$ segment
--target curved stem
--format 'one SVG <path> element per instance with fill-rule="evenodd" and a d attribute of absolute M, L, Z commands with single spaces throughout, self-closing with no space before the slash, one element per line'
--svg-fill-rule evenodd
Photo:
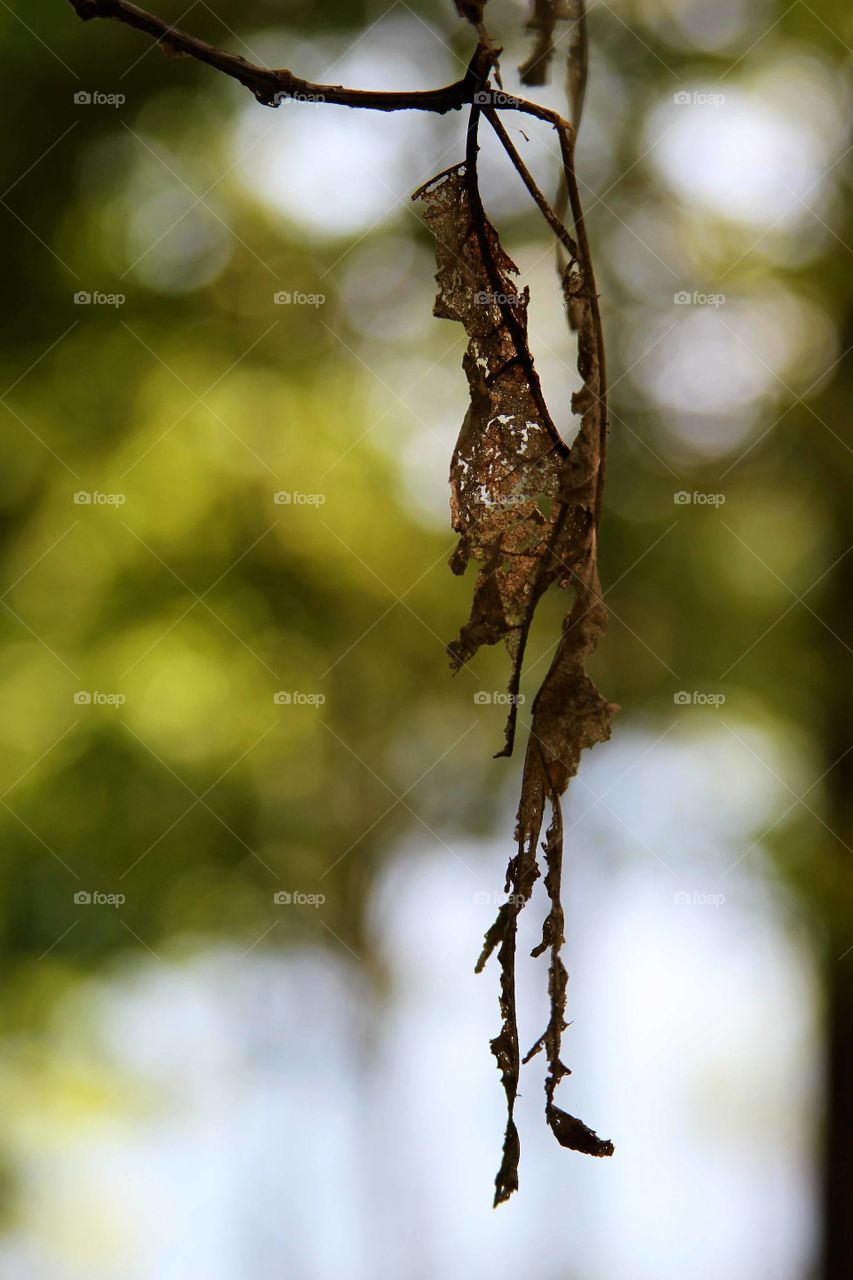
<path fill-rule="evenodd" d="M 600 525 L 603 500 L 608 424 L 606 362 L 603 329 L 591 254 L 574 166 L 574 133 L 570 127 L 557 127 L 565 179 L 585 282 L 585 300 L 589 306 L 596 347 L 596 353 L 599 371 L 599 423 L 598 462 L 594 514 L 594 526 L 596 533 Z"/>

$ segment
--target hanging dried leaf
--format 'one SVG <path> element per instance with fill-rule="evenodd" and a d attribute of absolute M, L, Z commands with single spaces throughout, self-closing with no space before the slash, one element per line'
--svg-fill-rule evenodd
<path fill-rule="evenodd" d="M 546 1119 L 561 1145 L 595 1156 L 611 1156 L 614 1144 L 599 1138 L 587 1125 L 555 1106 L 556 1087 L 569 1070 L 560 1057 L 565 1018 L 567 974 L 561 958 L 564 924 L 561 891 L 563 832 L 560 797 L 577 770 L 582 750 L 609 738 L 614 707 L 601 697 L 585 669 L 585 663 L 606 628 L 607 614 L 601 596 L 596 565 L 597 520 L 602 476 L 602 444 L 607 426 L 599 326 L 584 277 L 569 269 L 564 278 L 567 305 L 573 307 L 578 328 L 578 365 L 585 384 L 573 399 L 573 410 L 582 413 L 581 428 L 560 470 L 559 509 L 570 514 L 573 529 L 583 529 L 582 547 L 574 546 L 575 558 L 571 576 L 576 596 L 548 673 L 534 701 L 516 828 L 517 853 L 509 862 L 506 885 L 509 898 L 488 933 L 478 965 L 480 971 L 496 946 L 501 970 L 502 1030 L 492 1046 L 502 1073 L 509 1114 L 501 1168 L 496 1181 L 496 1204 L 507 1198 L 518 1186 L 518 1141 L 512 1116 L 519 1075 L 519 1051 L 514 992 L 517 921 L 538 874 L 536 855 L 548 803 L 553 816 L 543 846 L 547 870 L 544 881 L 551 905 L 535 957 L 550 949 L 549 986 L 550 1015 L 547 1029 L 523 1060 L 527 1062 L 543 1047 L 547 1055 Z"/>
<path fill-rule="evenodd" d="M 434 314 L 463 323 L 470 340 L 463 362 L 469 385 L 470 403 L 453 456 L 450 471 L 452 523 L 461 537 L 450 567 L 461 575 L 472 558 L 480 565 L 470 618 L 449 650 L 454 670 L 469 660 L 481 645 L 504 641 L 515 660 L 537 600 L 555 577 L 566 579 L 573 556 L 569 528 L 561 518 L 558 499 L 561 469 L 568 452 L 549 416 L 527 343 L 528 290 L 519 291 L 516 266 L 500 247 L 496 232 L 487 219 L 475 219 L 464 164 L 439 176 L 415 194 L 426 204 L 425 218 L 437 240 L 438 290 Z M 547 551 L 557 541 L 560 555 L 546 558 Z"/>
<path fill-rule="evenodd" d="M 585 0 L 569 0 L 569 20 L 571 24 L 568 40 L 567 65 L 567 93 L 570 110 L 570 118 L 576 135 L 580 126 L 586 87 L 588 67 L 586 9 Z"/>
<path fill-rule="evenodd" d="M 563 272 L 563 294 L 578 334 L 578 367 L 584 382 L 571 405 L 582 421 L 571 449 L 560 439 L 544 401 L 527 340 L 528 290 L 519 291 L 516 269 L 482 210 L 469 145 L 469 163 L 440 174 L 416 193 L 437 243 L 437 316 L 461 321 L 470 340 L 463 360 L 471 398 L 451 465 L 451 510 L 460 542 L 450 566 L 461 573 L 471 558 L 480 563 L 471 616 L 449 651 L 454 668 L 469 659 L 481 645 L 504 640 L 514 661 L 509 694 L 517 694 L 525 643 L 537 602 L 552 583 L 574 587 L 575 598 L 549 671 L 535 700 L 516 828 L 517 851 L 509 863 L 506 884 L 508 898 L 486 936 L 478 972 L 496 948 L 500 970 L 502 1027 L 492 1044 L 506 1094 L 508 1112 L 502 1163 L 496 1181 L 496 1205 L 517 1189 L 520 1143 L 513 1116 L 520 1068 L 515 989 L 517 921 L 539 875 L 537 851 L 548 802 L 553 814 L 543 848 L 550 908 L 536 956 L 550 948 L 548 1027 L 527 1058 L 544 1046 L 547 1055 L 546 1118 L 560 1144 L 593 1155 L 610 1155 L 614 1147 L 554 1104 L 555 1087 L 568 1072 L 559 1055 L 565 1020 L 567 974 L 559 954 L 564 940 L 561 880 L 563 848 L 560 797 L 577 769 L 582 749 L 609 738 L 613 707 L 601 697 L 585 670 L 585 661 L 607 624 L 596 570 L 596 537 L 600 506 L 606 420 L 603 345 L 586 238 Z M 512 751 L 517 699 L 513 698 L 503 755 Z"/>
<path fill-rule="evenodd" d="M 567 96 L 569 101 L 571 121 L 577 133 L 582 113 L 587 74 L 586 0 L 533 0 L 533 8 L 526 26 L 535 36 L 530 56 L 519 67 L 522 83 L 528 86 L 540 86 L 547 83 L 551 64 L 557 47 L 565 38 L 566 46 Z M 564 23 L 570 24 L 564 35 L 557 35 L 558 27 Z"/>
<path fill-rule="evenodd" d="M 461 17 L 476 27 L 483 21 L 485 6 L 488 0 L 455 0 L 455 6 L 458 13 Z"/>
<path fill-rule="evenodd" d="M 533 0 L 532 12 L 526 24 L 526 30 L 535 34 L 530 56 L 518 67 L 522 83 L 529 87 L 541 86 L 547 83 L 550 66 L 554 53 L 557 23 L 568 18 L 568 0 Z"/>

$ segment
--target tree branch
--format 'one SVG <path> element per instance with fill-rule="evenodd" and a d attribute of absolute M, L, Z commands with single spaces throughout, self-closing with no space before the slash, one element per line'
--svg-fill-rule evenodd
<path fill-rule="evenodd" d="M 360 90 L 304 80 L 285 68 L 267 68 L 250 62 L 169 25 L 155 15 L 126 0 L 69 0 L 75 11 L 83 21 L 99 18 L 115 20 L 154 37 L 167 54 L 194 58 L 235 79 L 248 88 L 263 105 L 277 107 L 281 101 L 290 98 L 379 111 L 418 110 L 442 114 L 471 102 L 474 93 L 487 77 L 495 56 L 492 49 L 479 44 L 463 79 L 434 90 L 392 92 Z"/>
<path fill-rule="evenodd" d="M 116 21 L 152 36 L 168 55 L 191 57 L 238 81 L 250 90 L 262 105 L 276 108 L 283 100 L 290 99 L 387 112 L 414 110 L 442 114 L 471 104 L 474 100 L 495 110 L 516 110 L 550 123 L 557 128 L 569 128 L 568 123 L 556 112 L 530 101 L 488 88 L 486 82 L 500 52 L 487 36 L 485 43 L 480 39 L 463 78 L 440 88 L 422 91 L 370 91 L 308 81 L 285 68 L 266 68 L 221 49 L 166 23 L 155 15 L 126 0 L 68 0 L 82 21 L 100 18 Z"/>
<path fill-rule="evenodd" d="M 273 108 L 286 98 L 301 99 L 350 107 L 384 111 L 419 110 L 442 113 L 459 108 L 469 101 L 476 87 L 489 72 L 488 51 L 479 49 L 463 79 L 436 90 L 400 92 L 365 91 L 307 81 L 282 68 L 266 68 L 211 45 L 168 24 L 156 16 L 125 0 L 69 0 L 78 15 L 84 22 L 96 18 L 112 19 L 153 36 L 168 54 L 192 57 L 237 80 L 251 90 L 259 102 Z"/>

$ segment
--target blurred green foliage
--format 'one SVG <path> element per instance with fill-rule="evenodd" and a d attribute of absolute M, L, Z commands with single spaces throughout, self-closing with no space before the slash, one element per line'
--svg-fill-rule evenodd
<path fill-rule="evenodd" d="M 9 1017 L 31 1016 L 76 973 L 114 953 L 233 933 L 249 947 L 315 936 L 369 955 L 361 913 L 378 859 L 411 827 L 433 841 L 507 821 L 502 789 L 519 771 L 489 758 L 501 743 L 501 708 L 475 706 L 474 690 L 503 688 L 506 655 L 489 654 L 452 682 L 442 649 L 467 614 L 469 585 L 449 575 L 450 528 L 412 494 L 427 469 L 430 492 L 443 484 L 454 434 L 465 408 L 459 336 L 429 317 L 433 291 L 428 238 L 389 186 L 389 217 L 352 235 L 272 207 L 251 184 L 270 161 L 237 145 L 248 112 L 275 129 L 280 120 L 207 68 L 164 58 L 140 35 L 112 23 L 80 24 L 68 5 L 0 13 L 10 109 L 3 164 L 6 307 L 2 311 L 3 647 L 0 705 L 3 945 L 14 990 Z M 850 387 L 833 364 L 850 329 L 849 248 L 809 225 L 768 241 L 746 222 L 680 194 L 648 156 L 650 115 L 680 87 L 726 80 L 736 95 L 791 57 L 832 80 L 842 60 L 842 6 L 766 6 L 758 27 L 770 30 L 749 54 L 750 21 L 715 49 L 691 41 L 697 7 L 660 1 L 591 15 L 592 80 L 577 164 L 602 199 L 586 193 L 608 338 L 614 409 L 601 563 L 614 621 L 594 664 L 597 684 L 630 718 L 667 723 L 678 689 L 723 689 L 734 714 L 795 745 L 805 790 L 828 767 L 831 709 L 848 654 L 837 559 L 848 547 L 846 414 Z M 828 335 L 809 378 L 793 368 L 726 412 L 689 413 L 641 380 L 646 351 L 681 315 L 674 290 L 710 290 L 725 273 L 725 294 L 759 300 L 782 330 Z M 322 73 L 325 58 L 300 66 L 285 51 L 311 52 L 315 38 L 343 51 L 382 14 L 373 5 L 221 3 L 185 19 L 195 34 L 246 52 L 240 40 L 308 76 Z M 809 902 L 836 896 L 837 880 L 818 850 L 831 836 L 797 805 L 774 833 L 780 855 Z M 471 43 L 449 6 L 418 4 L 398 12 L 416 66 L 420 39 L 454 79 Z M 548 239 L 532 213 L 511 209 L 505 220 L 509 239 L 543 254 Z M 327 893 L 324 913 L 277 911 L 271 897 L 277 888 Z M 519 6 L 495 3 L 492 22 L 513 57 L 521 50 Z M 536 656 L 556 638 L 565 601 L 551 600 L 536 627 Z M 126 894 L 120 912 L 76 905 L 78 890 Z M 370 288 L 376 265 L 403 257 L 403 286 Z M 276 306 L 275 291 L 323 292 L 325 306 Z M 677 506 L 675 491 L 724 492 L 725 506 Z M 80 89 L 127 96 L 120 109 L 74 103 Z M 436 402 L 423 376 L 438 364 L 456 397 Z M 74 304 L 78 290 L 125 294 L 122 306 Z M 324 695 L 323 705 L 275 703 L 277 690 Z M 123 705 L 74 702 L 78 690 L 123 695 Z M 556 327 L 548 336 L 573 378 L 568 335 Z M 273 502 L 277 492 L 322 495 L 322 505 Z M 123 495 L 123 503 L 74 503 L 77 492 Z M 416 452 L 437 423 L 446 452 Z M 452 143 L 459 118 L 428 125 Z M 157 13 L 177 21 L 182 6 L 162 0 Z M 297 168 L 280 181 L 298 188 L 308 175 Z M 342 212 L 360 192 L 340 188 Z M 809 808 L 826 812 L 819 787 Z"/>

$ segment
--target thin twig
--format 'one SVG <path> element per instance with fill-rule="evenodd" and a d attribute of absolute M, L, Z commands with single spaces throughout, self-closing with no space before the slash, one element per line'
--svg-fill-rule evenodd
<path fill-rule="evenodd" d="M 577 246 L 561 220 L 556 214 L 536 183 L 492 106 L 483 106 L 482 112 L 497 135 L 510 159 L 555 235 L 567 250 L 573 259 L 577 257 Z"/>
<path fill-rule="evenodd" d="M 585 287 L 584 297 L 589 307 L 595 341 L 600 384 L 596 394 L 599 406 L 599 431 L 594 524 L 596 535 L 600 524 L 603 500 L 608 426 L 606 363 L 603 329 L 591 254 L 574 166 L 574 131 L 565 123 L 557 126 L 563 164 L 563 171 L 576 234 Z"/>

